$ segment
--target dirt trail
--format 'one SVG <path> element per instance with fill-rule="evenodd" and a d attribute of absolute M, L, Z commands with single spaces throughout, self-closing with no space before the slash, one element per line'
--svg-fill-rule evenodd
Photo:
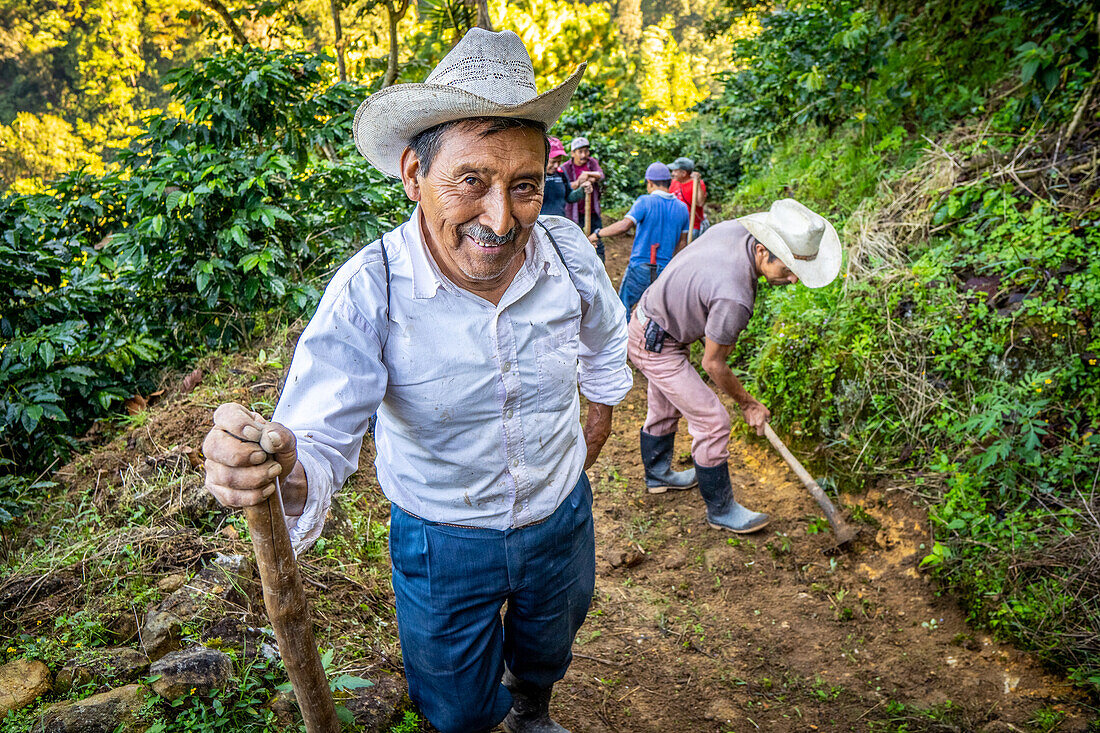
<path fill-rule="evenodd" d="M 831 558 L 822 553 L 833 540 L 812 498 L 765 441 L 731 441 L 731 469 L 738 498 L 750 508 L 771 513 L 773 521 L 763 532 L 740 538 L 708 528 L 698 491 L 646 495 L 636 439 L 645 414 L 645 380 L 638 374 L 633 391 L 615 414 L 614 432 L 591 475 L 594 487 L 597 542 L 597 591 L 589 617 L 577 640 L 575 662 L 555 694 L 555 710 L 573 732 L 940 730 L 978 731 L 1085 730 L 1089 714 L 1065 680 L 1046 674 L 1030 657 L 969 628 L 953 601 L 939 597 L 918 565 L 930 543 L 926 516 L 905 493 L 877 489 L 843 499 L 849 506 L 858 504 L 871 520 L 854 551 Z M 625 266 L 627 240 L 609 243 L 608 269 L 616 282 Z M 1064 710 L 1065 720 L 1056 728 L 1041 725 L 1044 710 Z M 690 465 L 686 432 L 682 425 L 676 451 L 685 467 Z"/>

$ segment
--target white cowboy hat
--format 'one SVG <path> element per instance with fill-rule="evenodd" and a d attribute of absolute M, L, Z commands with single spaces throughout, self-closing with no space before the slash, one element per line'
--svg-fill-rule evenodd
<path fill-rule="evenodd" d="M 754 213 L 737 219 L 749 232 L 756 239 L 783 262 L 807 287 L 814 288 L 822 287 L 832 282 L 839 272 L 842 256 L 840 241 L 835 228 L 825 219 L 792 198 L 775 201 L 768 212 Z"/>
<path fill-rule="evenodd" d="M 353 126 L 353 135 L 358 150 L 378 169 L 389 176 L 400 177 L 400 157 L 413 137 L 427 129 L 443 123 L 474 117 L 501 117 L 529 119 L 543 123 L 548 130 L 568 105 L 586 67 L 583 62 L 563 84 L 541 94 L 537 93 L 531 59 L 520 38 L 512 31 L 493 32 L 472 27 L 422 83 L 399 84 L 385 88 L 367 98 L 357 110 Z"/>

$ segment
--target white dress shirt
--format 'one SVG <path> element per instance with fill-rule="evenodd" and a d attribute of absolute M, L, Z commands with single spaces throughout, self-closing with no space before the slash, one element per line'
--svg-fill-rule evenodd
<path fill-rule="evenodd" d="M 356 469 L 368 418 L 377 411 L 375 470 L 384 495 L 407 512 L 431 521 L 498 529 L 520 527 L 550 516 L 579 481 L 587 451 L 580 426 L 578 387 L 588 400 L 614 406 L 625 397 L 633 381 L 626 362 L 626 312 L 592 246 L 575 224 L 561 217 L 542 217 L 569 265 L 567 272 L 542 227 L 536 226 L 526 248 L 526 259 L 497 305 L 454 285 L 442 274 L 423 241 L 419 207 L 408 222 L 383 236 L 391 268 L 389 305 L 380 246 L 372 242 L 342 266 L 328 286 L 317 311 L 300 338 L 274 418 L 296 433 L 298 455 L 307 475 L 308 497 L 302 516 L 288 519 L 293 543 L 300 552 L 319 536 L 333 495 Z"/>

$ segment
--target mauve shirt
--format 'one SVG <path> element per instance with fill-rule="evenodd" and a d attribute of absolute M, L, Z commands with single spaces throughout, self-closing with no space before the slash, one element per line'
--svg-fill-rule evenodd
<path fill-rule="evenodd" d="M 735 219 L 714 225 L 673 258 L 658 278 L 642 295 L 640 305 L 645 314 L 659 325 L 677 342 L 688 344 L 705 337 L 719 344 L 733 345 L 751 317 L 756 293 L 757 275 L 753 253 L 754 237 Z"/>
<path fill-rule="evenodd" d="M 565 173 L 570 182 L 575 181 L 582 172 L 595 172 L 604 175 L 597 159 L 593 156 L 588 159 L 584 166 L 577 167 L 570 158 L 561 166 L 561 170 Z M 566 216 L 583 227 L 584 223 L 584 206 L 583 199 L 578 203 L 567 203 L 566 208 Z M 594 182 L 592 200 L 592 215 L 597 218 L 601 214 L 600 197 L 604 178 Z"/>

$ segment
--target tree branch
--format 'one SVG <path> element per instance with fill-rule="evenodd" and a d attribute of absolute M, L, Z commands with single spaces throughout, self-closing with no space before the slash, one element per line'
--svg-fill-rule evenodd
<path fill-rule="evenodd" d="M 223 3 L 219 0 L 199 0 L 201 4 L 214 12 L 220 17 L 227 27 L 237 44 L 243 47 L 250 47 L 250 43 L 247 38 Z"/>

